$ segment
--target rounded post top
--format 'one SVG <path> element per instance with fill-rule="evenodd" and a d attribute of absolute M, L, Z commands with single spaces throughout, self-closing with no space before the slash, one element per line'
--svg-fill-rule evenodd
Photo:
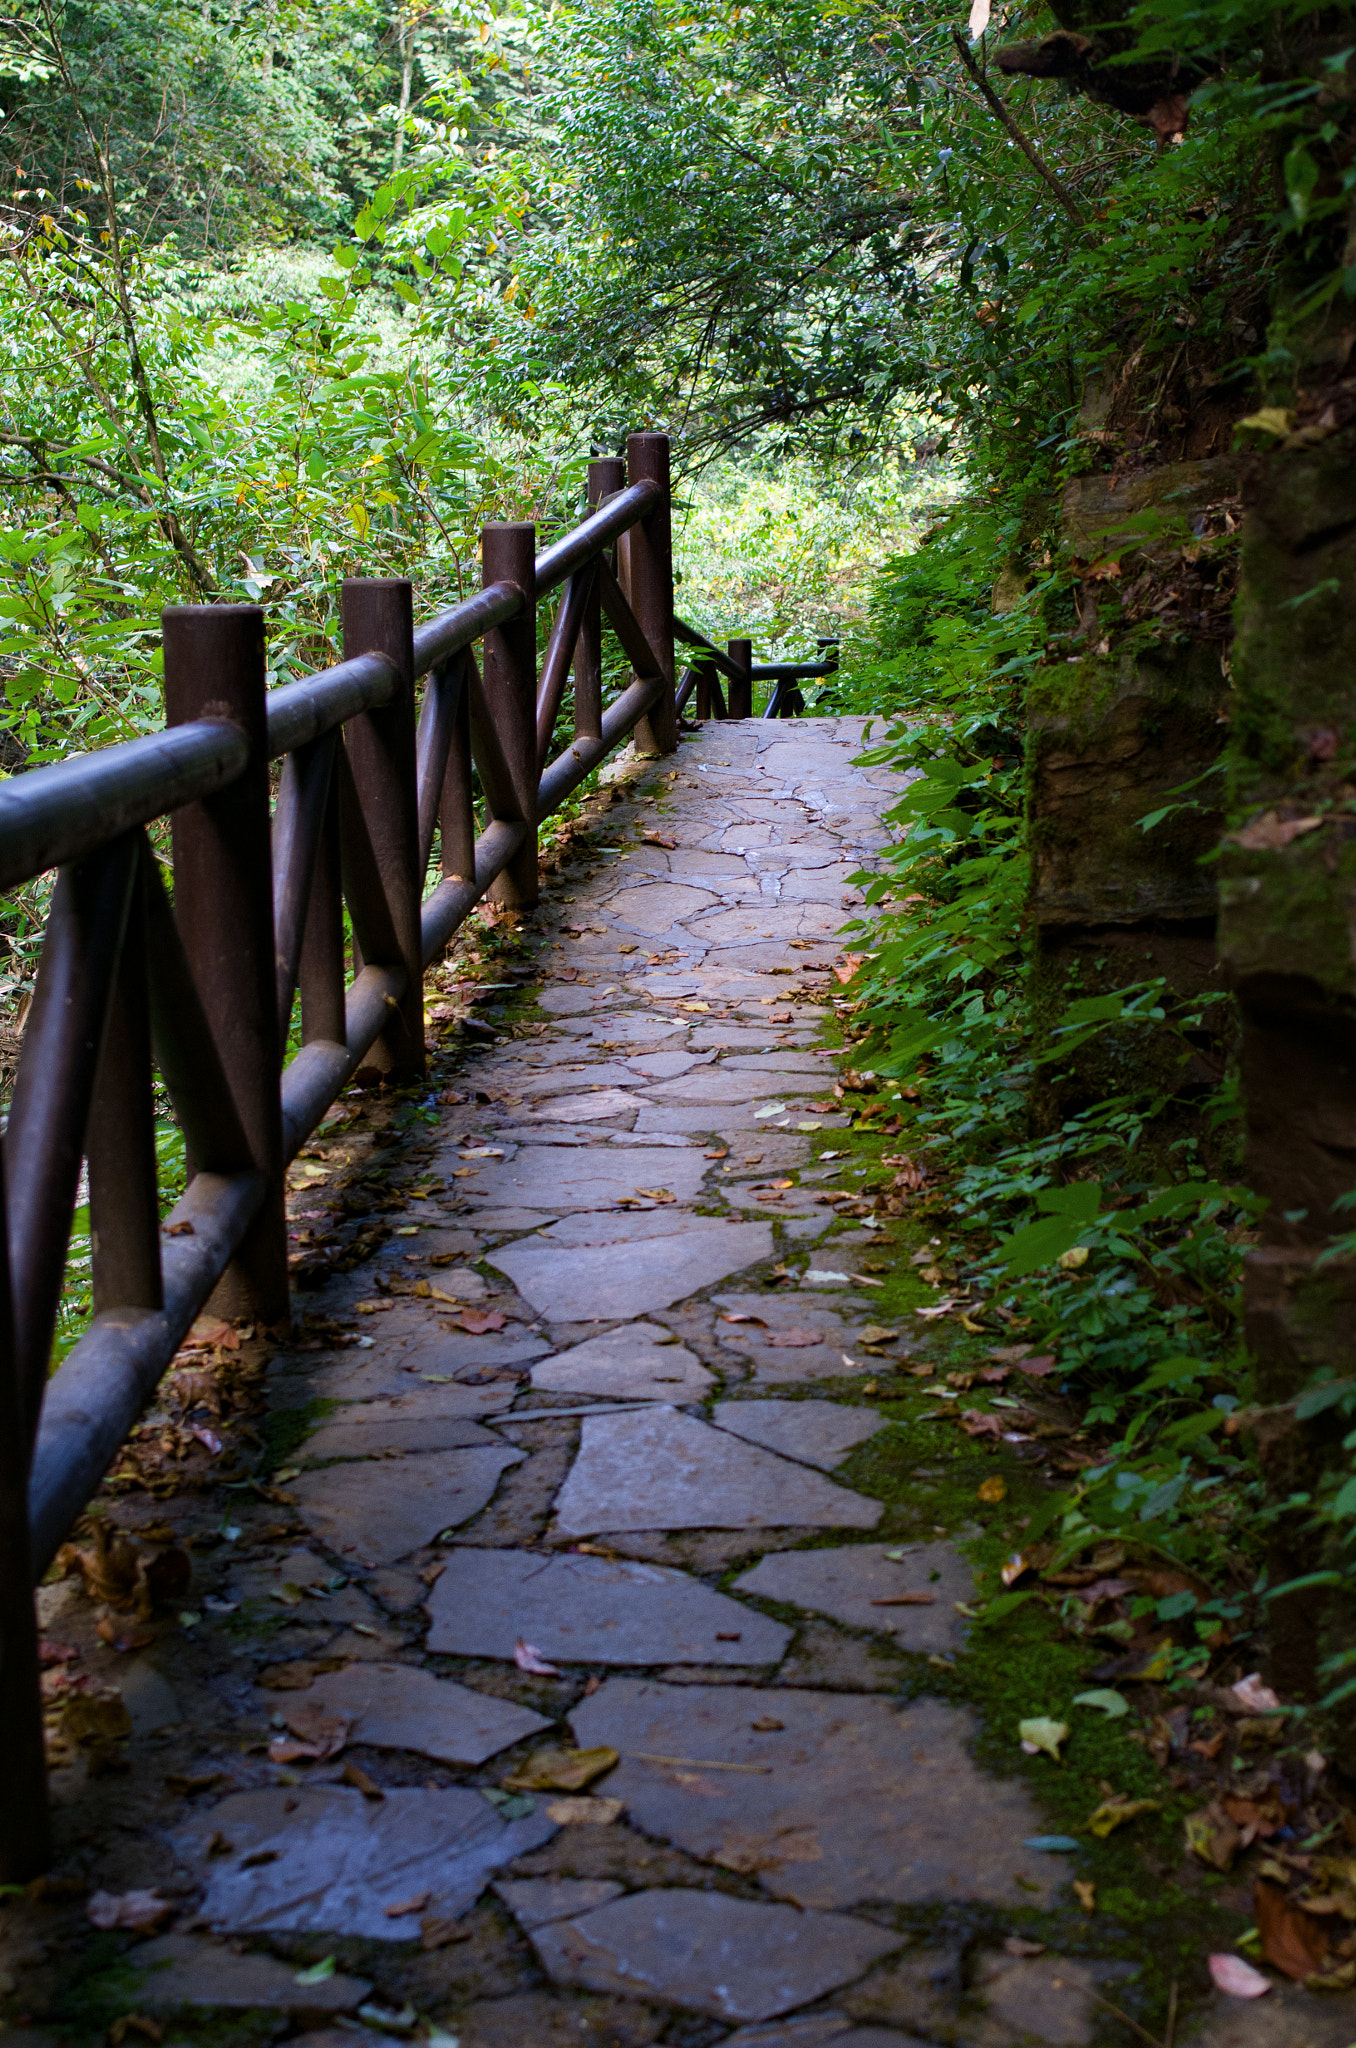
<path fill-rule="evenodd" d="M 187 621 L 211 620 L 222 622 L 263 621 L 264 608 L 258 603 L 223 604 L 208 604 L 168 606 L 161 610 L 162 626 Z"/>
<path fill-rule="evenodd" d="M 489 533 L 536 534 L 536 524 L 532 521 L 493 521 L 484 523 L 481 529 L 482 535 Z"/>

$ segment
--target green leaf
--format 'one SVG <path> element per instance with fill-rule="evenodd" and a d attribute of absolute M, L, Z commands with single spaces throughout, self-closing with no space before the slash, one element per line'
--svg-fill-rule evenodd
<path fill-rule="evenodd" d="M 1085 1226 L 1081 1221 L 1052 1216 L 1022 1228 L 998 1245 L 995 1256 L 1009 1276 L 1017 1278 L 1055 1263 L 1063 1253 L 1073 1248 L 1084 1233 Z"/>
<path fill-rule="evenodd" d="M 1119 1719 L 1130 1712 L 1129 1701 L 1115 1688 L 1100 1688 L 1086 1691 L 1074 1696 L 1073 1705 L 1099 1709 L 1109 1719 Z"/>

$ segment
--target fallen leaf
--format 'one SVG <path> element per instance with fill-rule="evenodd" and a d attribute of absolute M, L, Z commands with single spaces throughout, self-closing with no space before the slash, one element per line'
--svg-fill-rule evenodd
<path fill-rule="evenodd" d="M 1142 1813 L 1160 1810 L 1160 1802 L 1148 1799 L 1130 1800 L 1118 1794 L 1103 1801 L 1088 1818 L 1085 1825 L 1098 1838 L 1103 1839 Z"/>
<path fill-rule="evenodd" d="M 779 1732 L 784 1730 L 785 1724 L 780 1720 L 770 1715 L 762 1715 L 755 1719 L 750 1724 L 751 1729 L 760 1732 Z"/>
<path fill-rule="evenodd" d="M 1212 1801 L 1210 1805 L 1186 1817 L 1184 1824 L 1187 1847 L 1197 1859 L 1214 1869 L 1227 1872 L 1242 1845 L 1241 1832 L 1219 1803 Z"/>
<path fill-rule="evenodd" d="M 1155 101 L 1143 118 L 1153 130 L 1160 147 L 1165 147 L 1186 133 L 1189 119 L 1188 101 L 1184 94 L 1174 92 Z"/>
<path fill-rule="evenodd" d="M 1097 1904 L 1095 1883 L 1091 1881 L 1072 1880 L 1072 1887 L 1083 1911 L 1090 1916 L 1095 1913 Z"/>
<path fill-rule="evenodd" d="M 100 1891 L 91 1895 L 86 1904 L 87 1916 L 94 1927 L 102 1931 L 115 1929 L 144 1932 L 156 1928 L 173 1913 L 174 1907 L 152 1890 L 132 1890 L 121 1894 Z"/>
<path fill-rule="evenodd" d="M 514 1662 L 518 1668 L 530 1674 L 555 1677 L 562 1675 L 559 1668 L 550 1663 L 539 1650 L 521 1638 L 515 1643 L 514 1654 Z"/>
<path fill-rule="evenodd" d="M 868 1603 L 875 1607 L 912 1606 L 924 1606 L 934 1604 L 936 1596 L 930 1592 L 909 1592 L 875 1598 Z"/>
<path fill-rule="evenodd" d="M 765 1319 L 755 1314 L 735 1311 L 723 1313 L 720 1319 L 733 1324 L 756 1324 L 765 1327 Z"/>
<path fill-rule="evenodd" d="M 1281 1709 L 1281 1701 L 1275 1692 L 1261 1681 L 1259 1673 L 1252 1673 L 1230 1688 L 1231 1694 L 1249 1714 L 1263 1714 Z"/>
<path fill-rule="evenodd" d="M 336 1975 L 336 1956 L 330 1955 L 296 1974 L 293 1981 L 302 1986 L 316 1985 L 330 1980 Z"/>
<path fill-rule="evenodd" d="M 1002 1418 L 996 1415 L 972 1409 L 963 1411 L 959 1418 L 960 1425 L 967 1435 L 978 1438 L 987 1437 L 996 1439 L 1002 1436 L 1003 1430 Z"/>
<path fill-rule="evenodd" d="M 359 1790 L 365 1798 L 374 1801 L 384 1800 L 384 1792 L 361 1766 L 350 1760 L 345 1765 L 341 1774 L 341 1780 Z"/>
<path fill-rule="evenodd" d="M 1018 1552 L 1011 1554 L 1000 1570 L 1000 1578 L 1004 1588 L 1010 1588 L 1020 1580 L 1031 1568 L 1028 1561 Z"/>
<path fill-rule="evenodd" d="M 1272 1982 L 1237 1955 L 1216 1952 L 1207 1958 L 1211 1978 L 1217 1989 L 1231 1996 L 1250 1999 L 1258 1998 L 1272 1989 Z"/>
<path fill-rule="evenodd" d="M 601 1746 L 590 1749 L 544 1749 L 534 1754 L 502 1781 L 505 1787 L 525 1791 L 543 1791 L 582 1792 L 595 1780 L 613 1769 L 619 1761 L 619 1752 L 609 1747 Z"/>
<path fill-rule="evenodd" d="M 1331 1941 L 1330 1930 L 1325 1921 L 1306 1912 L 1288 1897 L 1279 1885 L 1259 1880 L 1254 1887 L 1254 1915 L 1263 1954 L 1268 1962 L 1296 1981 L 1303 1982 L 1309 1975 L 1321 1972 Z"/>
<path fill-rule="evenodd" d="M 422 1919 L 420 1925 L 420 1946 L 428 1952 L 450 1944 L 471 1939 L 474 1930 L 454 1920 L 433 1915 Z"/>
<path fill-rule="evenodd" d="M 872 1323 L 865 1326 L 860 1333 L 860 1342 L 867 1345 L 881 1345 L 896 1342 L 900 1333 L 885 1326 Z"/>
<path fill-rule="evenodd" d="M 608 1825 L 619 1819 L 624 1809 L 624 1802 L 618 1798 L 576 1796 L 556 1799 L 546 1803 L 545 1810 L 547 1817 L 558 1825 Z"/>
<path fill-rule="evenodd" d="M 1225 836 L 1245 850 L 1282 850 L 1296 838 L 1322 826 L 1326 820 L 1315 816 L 1283 820 L 1275 810 L 1270 810 L 1241 829 Z"/>
<path fill-rule="evenodd" d="M 1108 1719 L 1121 1718 L 1129 1712 L 1129 1703 L 1121 1693 L 1113 1688 L 1087 1690 L 1075 1696 L 1073 1702 L 1075 1706 L 1085 1706 L 1100 1709 Z"/>
<path fill-rule="evenodd" d="M 286 1723 L 296 1741 L 290 1745 L 292 1754 L 286 1757 L 273 1755 L 274 1748 L 280 1744 L 270 1744 L 269 1754 L 272 1761 L 290 1761 L 303 1757 L 325 1760 L 338 1754 L 345 1746 L 353 1724 L 351 1717 L 326 1713 L 318 1701 L 303 1701 L 283 1711 Z"/>
<path fill-rule="evenodd" d="M 993 1505 L 1001 1503 L 1007 1496 L 1007 1487 L 1005 1479 L 999 1475 L 993 1475 L 982 1482 L 977 1491 L 977 1497 L 982 1503 Z"/>
<path fill-rule="evenodd" d="M 1003 1953 L 1018 1957 L 1031 1957 L 1044 1953 L 1047 1945 L 1018 1936 L 1012 1935 L 1005 1938 L 1003 1945 Z"/>
<path fill-rule="evenodd" d="M 477 1335 L 499 1331 L 505 1327 L 506 1319 L 502 1313 L 495 1311 L 485 1311 L 466 1309 L 455 1320 L 458 1326 L 468 1334 Z"/>
<path fill-rule="evenodd" d="M 866 956 L 862 954 L 845 953 L 841 961 L 834 964 L 832 969 L 835 979 L 842 985 L 846 986 L 852 979 L 858 967 Z"/>
<path fill-rule="evenodd" d="M 765 1340 L 768 1345 L 777 1348 L 802 1348 L 819 1345 L 825 1341 L 822 1333 L 795 1326 L 769 1332 Z"/>
<path fill-rule="evenodd" d="M 657 1188 L 647 1189 L 637 1187 L 634 1193 L 661 1205 L 672 1204 L 676 1202 L 676 1196 L 673 1192 L 661 1187 Z"/>
<path fill-rule="evenodd" d="M 426 1889 L 405 1900 L 386 1906 L 383 1910 L 386 1917 L 396 1918 L 403 1917 L 416 1912 L 422 1912 L 427 1905 L 432 1894 Z"/>
<path fill-rule="evenodd" d="M 1041 1752 L 1049 1755 L 1056 1763 L 1060 1762 L 1060 1746 L 1068 1738 L 1070 1731 L 1068 1725 L 1047 1716 L 1037 1716 L 1024 1719 L 1018 1724 L 1018 1735 L 1024 1747 L 1029 1746 L 1031 1753 Z"/>
<path fill-rule="evenodd" d="M 1052 1375 L 1059 1370 L 1056 1359 L 1051 1355 L 1030 1358 L 1018 1363 L 1018 1370 L 1030 1377 L 1040 1378 Z"/>

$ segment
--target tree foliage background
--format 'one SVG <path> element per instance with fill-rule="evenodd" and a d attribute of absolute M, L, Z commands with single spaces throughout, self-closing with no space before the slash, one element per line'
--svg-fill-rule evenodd
<path fill-rule="evenodd" d="M 1121 577 L 1121 549 L 1076 561 L 1059 530 L 1061 492 L 1090 470 L 1193 460 L 1284 431 L 1301 339 L 1352 327 L 1352 15 L 1242 0 L 1125 0 L 1109 13 L 1069 0 L 950 15 L 893 0 L 265 0 L 263 5 L 26 0 L 0 24 L 0 451 L 0 650 L 10 771 L 159 724 L 158 609 L 182 598 L 249 597 L 268 604 L 277 677 L 332 657 L 337 585 L 346 573 L 411 573 L 428 608 L 473 583 L 478 525 L 496 515 L 559 521 L 579 502 L 583 463 L 639 425 L 669 430 L 706 559 L 694 596 L 713 629 L 755 621 L 769 646 L 845 619 L 855 636 L 835 701 L 895 716 L 894 758 L 922 768 L 895 873 L 871 878 L 876 901 L 927 901 L 925 920 L 891 909 L 866 994 L 868 1020 L 897 1077 L 926 1062 L 925 1113 L 958 1162 L 954 1215 L 978 1271 L 1072 1359 L 1116 1448 L 1070 1512 L 1109 1527 L 1128 1512 L 1218 1558 L 1234 1540 L 1216 1488 L 1251 1484 L 1224 1431 L 1238 1370 L 1237 1262 L 1251 1215 L 1237 1189 L 1204 1168 L 1210 1118 L 1229 1126 L 1227 1089 L 1154 1179 L 1142 1143 L 1165 1106 L 1127 1093 L 1045 1132 L 1023 1124 L 1018 1107 L 1037 1067 L 1099 1029 L 1196 1028 L 1152 987 L 1121 992 L 1099 1013 L 1037 1021 L 1024 997 L 1022 703 L 1033 678 L 1089 646 L 1226 638 L 1235 542 L 1227 530 L 1181 536 L 1175 583 Z M 6 906 L 11 993 L 30 984 L 37 896 Z M 1030 1227 L 1049 1256 L 1025 1273 L 1012 1243 Z M 862 553 L 879 569 L 867 603 Z"/>

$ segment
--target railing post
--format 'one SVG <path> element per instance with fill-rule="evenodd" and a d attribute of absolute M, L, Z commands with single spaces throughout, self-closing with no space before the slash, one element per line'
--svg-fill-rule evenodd
<path fill-rule="evenodd" d="M 507 580 L 520 586 L 526 599 L 520 614 L 485 633 L 483 648 L 483 692 L 510 778 L 517 815 L 529 827 L 525 842 L 491 888 L 492 899 L 504 907 L 528 908 L 538 901 L 537 801 L 539 780 L 536 729 L 536 531 L 533 523 L 492 523 L 482 528 L 482 573 L 484 585 Z"/>
<path fill-rule="evenodd" d="M 627 437 L 627 478 L 631 484 L 651 479 L 661 485 L 662 500 L 648 518 L 625 535 L 618 556 L 624 572 L 619 576 L 633 612 L 661 665 L 666 679 L 666 689 L 649 713 L 635 727 L 633 742 L 637 755 L 675 753 L 678 743 L 674 657 L 669 438 L 664 434 L 640 433 Z"/>
<path fill-rule="evenodd" d="M 206 717 L 232 723 L 242 729 L 251 750 L 244 773 L 222 791 L 177 810 L 172 819 L 175 921 L 254 1163 L 266 1177 L 265 1201 L 212 1299 L 217 1311 L 230 1315 L 252 1314 L 267 1324 L 284 1322 L 289 1313 L 270 832 L 263 612 L 256 605 L 173 607 L 163 614 L 166 713 L 171 726 Z"/>
<path fill-rule="evenodd" d="M 601 604 L 596 581 L 586 603 L 575 655 L 575 733 L 577 738 L 600 738 L 602 729 L 602 654 Z M 626 485 L 625 464 L 619 456 L 592 460 L 588 465 L 587 496 L 590 512 Z"/>
<path fill-rule="evenodd" d="M 37 1622 L 33 1595 L 28 1513 L 29 1435 L 19 1381 L 10 1289 L 3 1179 L 0 1175 L 0 1745 L 3 1749 L 4 1794 L 0 1801 L 0 1884 L 24 1884 L 40 1874 L 52 1860 L 40 1684 Z"/>
<path fill-rule="evenodd" d="M 441 868 L 443 877 L 474 878 L 475 866 L 475 820 L 473 796 L 470 713 L 471 703 L 471 657 L 469 651 L 462 658 L 462 672 L 439 803 L 439 829 L 441 845 Z"/>
<path fill-rule="evenodd" d="M 338 785 L 332 765 L 323 824 L 313 872 L 299 965 L 298 982 L 301 1001 L 301 1034 L 304 1045 L 321 1040 L 343 1045 L 346 1036 L 344 934 Z"/>
<path fill-rule="evenodd" d="M 394 1080 L 419 1079 L 425 1071 L 422 952 L 420 917 L 422 882 L 418 852 L 418 816 L 413 669 L 412 585 L 408 579 L 346 579 L 341 590 L 344 659 L 373 652 L 383 654 L 395 668 L 401 684 L 388 704 L 348 720 L 344 739 L 354 785 L 377 864 L 400 956 L 398 961 L 365 961 L 365 965 L 404 966 L 408 984 L 396 1015 L 367 1059 Z"/>
<path fill-rule="evenodd" d="M 92 1296 L 95 1315 L 120 1307 L 157 1311 L 163 1306 L 147 958 L 145 887 L 140 868 L 134 881 L 86 1136 L 92 1264 Z"/>
<path fill-rule="evenodd" d="M 728 697 L 729 715 L 731 719 L 752 717 L 752 641 L 747 639 L 734 639 L 727 642 L 727 653 L 731 662 L 741 670 L 740 681 L 730 679 Z"/>

